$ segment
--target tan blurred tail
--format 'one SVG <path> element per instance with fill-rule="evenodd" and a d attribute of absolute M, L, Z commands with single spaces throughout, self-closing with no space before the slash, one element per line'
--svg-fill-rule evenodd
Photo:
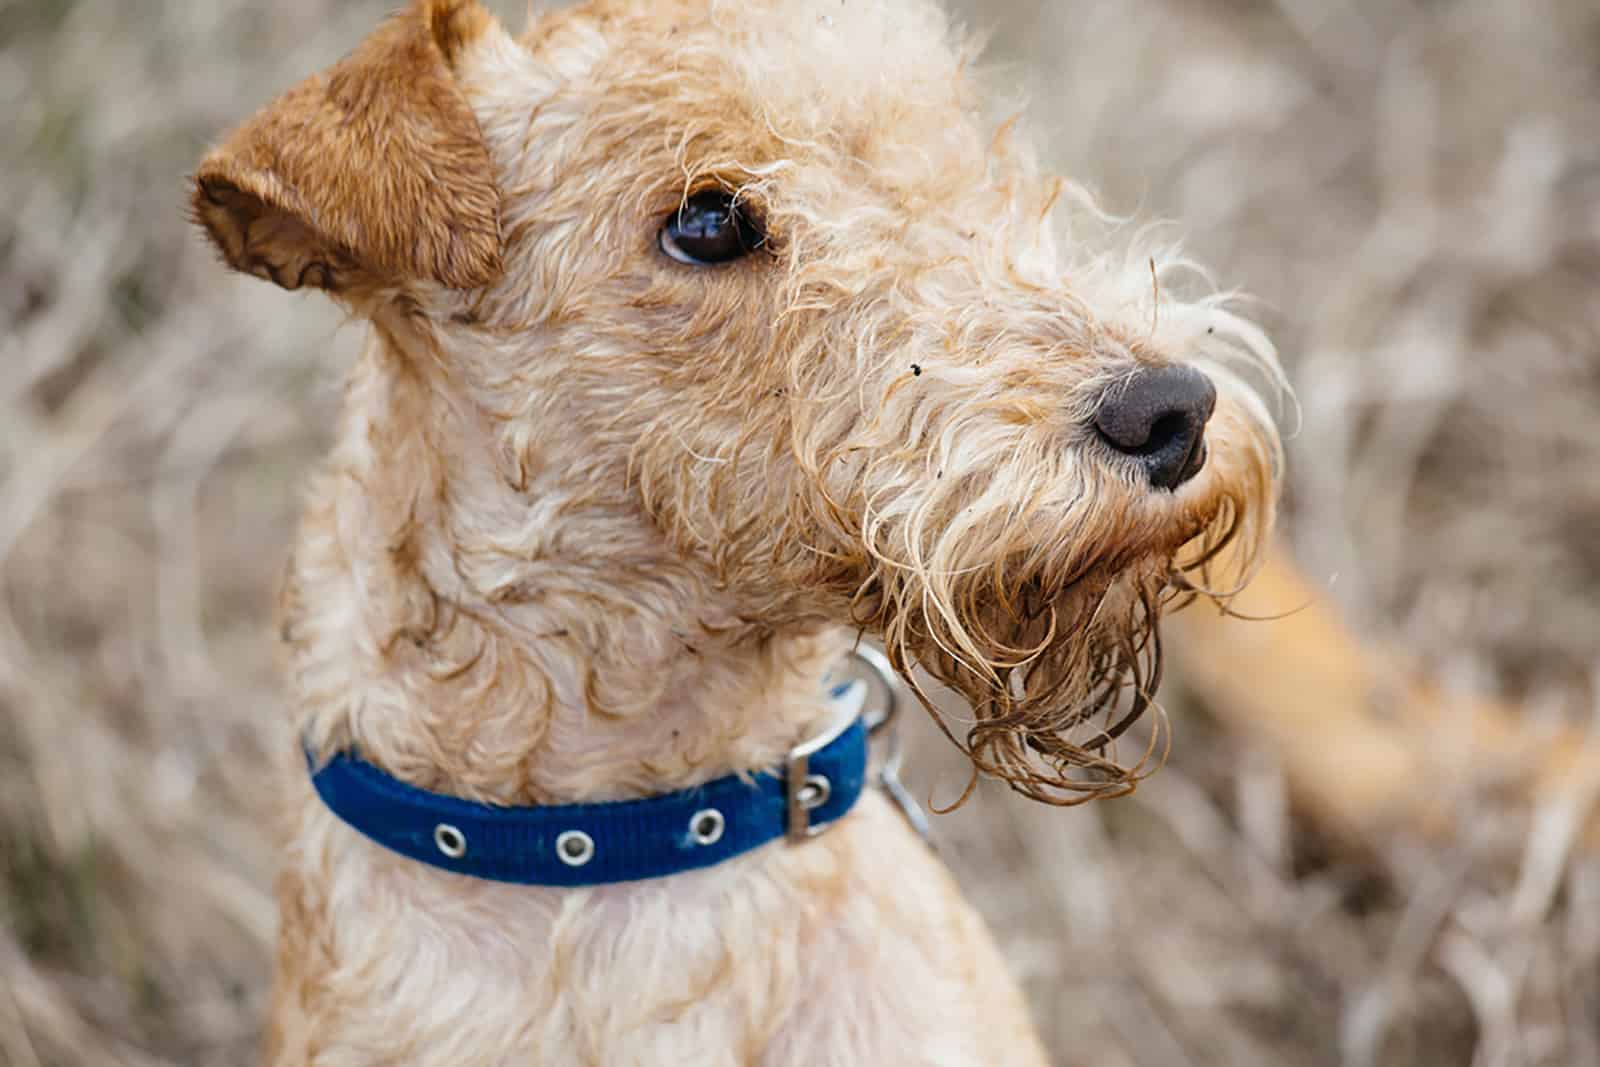
<path fill-rule="evenodd" d="M 1231 618 L 1202 603 L 1170 618 L 1172 655 L 1188 680 L 1227 727 L 1267 748 L 1281 762 L 1297 800 L 1333 830 L 1361 840 L 1386 829 L 1414 829 L 1440 836 L 1455 826 L 1450 809 L 1464 784 L 1489 785 L 1538 804 L 1563 795 L 1583 797 L 1600 791 L 1600 743 L 1570 726 L 1537 727 L 1515 707 L 1447 695 L 1403 664 L 1400 657 L 1362 643 L 1344 624 L 1326 590 L 1310 581 L 1279 545 L 1249 588 L 1232 602 L 1233 611 L 1250 619 Z M 1600 845 L 1600 823 L 1591 823 L 1586 840 Z"/>

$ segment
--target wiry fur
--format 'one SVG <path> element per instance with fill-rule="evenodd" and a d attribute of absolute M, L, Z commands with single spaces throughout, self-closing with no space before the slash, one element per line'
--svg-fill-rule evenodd
<path fill-rule="evenodd" d="M 922 667 L 969 699 L 972 722 L 946 728 L 979 768 L 1053 803 L 1128 790 L 1150 761 L 1118 761 L 1113 742 L 1154 690 L 1159 611 L 1231 536 L 1258 546 L 1271 520 L 1278 444 L 1259 402 L 1225 368 L 1240 361 L 1275 371 L 1270 344 L 1217 300 L 1183 304 L 1162 283 L 1186 265 L 1168 257 L 1095 255 L 1067 226 L 1097 223 L 1073 187 L 1040 177 L 1011 133 L 981 134 L 961 46 L 932 4 L 603 0 L 541 19 L 515 41 L 470 1 L 421 0 L 345 65 L 364 77 L 385 145 L 444 144 L 445 158 L 354 148 L 324 78 L 291 92 L 201 165 L 195 211 L 235 267 L 259 269 L 252 247 L 303 268 L 273 280 L 325 287 L 373 322 L 373 339 L 353 372 L 335 454 L 316 484 L 286 591 L 285 626 L 303 735 L 322 754 L 350 746 L 409 782 L 479 800 L 541 804 L 640 796 L 775 763 L 820 717 L 815 679 L 862 632 L 882 637 L 897 668 Z M 654 884 L 559 892 L 475 883 L 393 858 L 341 826 L 297 780 L 287 868 L 273 1063 L 1035 1063 L 1041 1058 L 1017 996 L 982 929 L 933 860 L 876 797 L 818 843 L 765 849 L 719 868 Z M 1172 361 L 1202 364 L 1222 389 L 1205 472 L 1175 494 L 1156 493 L 1089 429 L 1096 406 L 1138 367 Z M 690 269 L 661 255 L 656 233 L 687 196 L 712 186 L 734 191 L 770 238 L 758 254 L 720 269 Z M 277 140 L 310 128 L 321 154 L 301 157 Z"/>

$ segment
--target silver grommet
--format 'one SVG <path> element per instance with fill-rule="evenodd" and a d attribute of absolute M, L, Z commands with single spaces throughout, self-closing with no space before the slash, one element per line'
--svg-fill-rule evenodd
<path fill-rule="evenodd" d="M 456 826 L 441 823 L 436 826 L 434 833 L 434 842 L 439 851 L 448 858 L 459 859 L 466 855 L 467 849 L 467 842 L 463 833 Z"/>
<path fill-rule="evenodd" d="M 596 851 L 595 842 L 591 836 L 580 830 L 570 830 L 564 832 L 557 837 L 555 845 L 558 858 L 565 864 L 572 867 L 582 867 L 593 859 Z"/>
<path fill-rule="evenodd" d="M 797 795 L 800 805 L 807 810 L 814 810 L 827 802 L 831 794 L 831 783 L 827 777 L 820 775 L 809 775 Z"/>
<path fill-rule="evenodd" d="M 716 844 L 724 835 L 726 824 L 724 815 L 718 809 L 703 809 L 692 816 L 689 823 L 691 839 L 698 845 L 707 846 Z"/>

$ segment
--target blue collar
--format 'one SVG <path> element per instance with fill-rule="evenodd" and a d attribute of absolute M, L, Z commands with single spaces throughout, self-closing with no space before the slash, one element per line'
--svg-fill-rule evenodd
<path fill-rule="evenodd" d="M 863 791 L 868 767 L 868 729 L 862 714 L 868 686 L 855 680 L 831 686 L 827 698 L 834 712 L 824 733 L 791 751 L 782 771 L 727 776 L 684 791 L 639 800 L 543 807 L 499 807 L 428 792 L 402 782 L 353 754 L 340 754 L 312 774 L 312 781 L 324 804 L 342 821 L 379 844 L 416 861 L 480 879 L 517 884 L 574 887 L 656 878 L 717 864 L 783 837 L 796 841 L 813 836 L 849 812 Z"/>

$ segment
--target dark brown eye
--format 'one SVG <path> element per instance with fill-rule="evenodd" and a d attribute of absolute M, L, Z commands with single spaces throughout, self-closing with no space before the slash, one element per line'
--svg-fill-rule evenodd
<path fill-rule="evenodd" d="M 726 263 L 739 258 L 760 247 L 766 238 L 729 192 L 711 191 L 694 195 L 668 220 L 660 232 L 659 243 L 662 251 L 675 261 L 694 266 L 707 266 Z"/>

